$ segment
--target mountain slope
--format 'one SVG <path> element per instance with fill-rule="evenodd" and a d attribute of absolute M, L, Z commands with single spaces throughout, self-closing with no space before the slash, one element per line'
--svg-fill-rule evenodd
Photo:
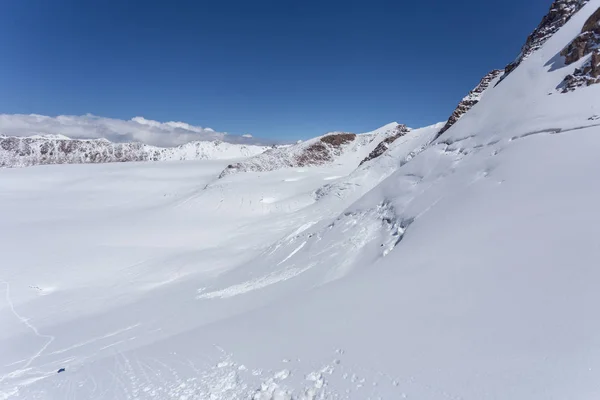
<path fill-rule="evenodd" d="M 497 85 L 525 60 L 542 47 L 543 44 L 563 26 L 569 21 L 572 16 L 576 13 L 586 4 L 588 0 L 555 0 L 551 5 L 549 13 L 545 15 L 539 25 L 528 37 L 518 57 L 512 62 L 507 65 L 504 70 L 494 70 L 485 75 L 480 82 L 458 105 L 448 120 L 446 124 L 440 131 L 437 137 L 441 136 L 461 118 L 465 114 L 482 99 L 481 98 L 489 88 Z M 584 75 L 592 75 L 593 80 L 596 73 L 591 62 L 589 69 L 567 77 L 562 85 L 565 91 L 569 91 L 569 88 L 583 85 L 591 80 Z"/>
<path fill-rule="evenodd" d="M 600 127 L 593 117 L 600 105 L 600 87 L 583 87 L 562 95 L 555 89 L 576 66 L 552 67 L 557 55 L 580 32 L 588 17 L 600 7 L 600 1 L 592 1 L 508 76 L 502 84 L 494 88 L 439 141 L 423 151 L 326 226 L 307 231 L 297 241 L 289 244 L 288 253 L 303 244 L 286 263 L 310 258 L 312 253 L 327 261 L 319 268 L 335 271 L 354 263 L 356 270 L 342 281 L 311 291 L 309 296 L 292 299 L 283 307 L 278 304 L 214 328 L 206 337 L 225 343 L 228 350 L 246 364 L 268 359 L 274 367 L 279 357 L 321 360 L 325 387 L 287 378 L 261 390 L 267 399 L 292 393 L 300 399 L 305 386 L 330 399 L 343 392 L 350 398 L 490 398 L 533 399 L 562 398 L 593 399 L 600 393 L 596 370 L 600 367 L 599 324 L 589 318 L 600 298 L 594 284 L 600 276 L 596 263 L 600 253 L 594 242 L 600 231 L 596 205 L 600 199 L 600 187 L 595 179 Z M 254 341 L 253 349 L 244 349 L 234 332 L 241 325 Z M 309 372 L 301 362 L 294 369 L 300 374 Z M 295 337 L 293 345 L 277 338 Z M 296 390 L 287 392 L 288 380 Z M 275 328 L 267 322 L 277 320 Z"/>
<path fill-rule="evenodd" d="M 442 129 L 438 133 L 437 138 L 449 129 L 465 114 L 474 106 L 479 102 L 487 90 L 489 88 L 494 86 L 499 80 L 504 71 L 502 70 L 493 70 L 484 76 L 476 87 L 472 90 L 469 93 L 466 97 L 462 99 Z"/>
<path fill-rule="evenodd" d="M 569 21 L 571 17 L 579 11 L 590 0 L 556 0 L 551 4 L 550 11 L 544 17 L 536 29 L 528 37 L 517 58 L 505 67 L 505 76 L 507 76 L 525 60 L 532 54 L 543 46 L 545 42 L 563 26 Z"/>

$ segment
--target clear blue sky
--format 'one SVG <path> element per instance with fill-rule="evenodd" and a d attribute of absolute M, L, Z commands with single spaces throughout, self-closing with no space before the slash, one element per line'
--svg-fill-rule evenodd
<path fill-rule="evenodd" d="M 0 2 L 0 113 L 34 113 L 48 115 L 92 113 L 99 116 L 128 119 L 137 115 L 161 121 L 178 120 L 236 134 L 250 133 L 261 137 L 287 139 L 306 138 L 332 130 L 367 131 L 394 120 L 416 128 L 446 119 L 459 101 L 490 69 L 503 67 L 517 55 L 526 38 L 547 11 L 552 0 L 505 1 L 477 0 L 382 1 L 238 0 L 159 1 L 7 0 Z"/>

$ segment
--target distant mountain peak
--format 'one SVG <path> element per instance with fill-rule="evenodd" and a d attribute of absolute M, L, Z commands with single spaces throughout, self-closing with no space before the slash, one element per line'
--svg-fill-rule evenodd
<path fill-rule="evenodd" d="M 264 146 L 235 144 L 218 141 L 197 141 L 174 147 L 157 147 L 137 142 L 115 143 L 103 138 L 97 139 L 73 139 L 60 135 L 37 135 L 29 137 L 20 137 L 0 136 L 0 167 L 20 167 L 50 164 L 74 164 L 147 161 L 191 160 L 208 159 L 228 159 L 248 157 L 264 152 L 268 147 Z"/>

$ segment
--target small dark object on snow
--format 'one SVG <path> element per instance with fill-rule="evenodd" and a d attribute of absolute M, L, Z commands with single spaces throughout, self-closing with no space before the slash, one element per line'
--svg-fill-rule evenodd
<path fill-rule="evenodd" d="M 56 372 L 59 373 L 67 371 L 64 369 L 66 368 L 61 368 Z"/>

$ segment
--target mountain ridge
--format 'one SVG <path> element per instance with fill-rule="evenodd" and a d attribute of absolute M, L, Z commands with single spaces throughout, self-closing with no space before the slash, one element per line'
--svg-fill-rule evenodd
<path fill-rule="evenodd" d="M 0 167 L 24 167 L 37 165 L 58 164 L 75 164 L 121 162 L 146 161 L 160 161 L 243 158 L 258 154 L 267 150 L 269 146 L 235 144 L 219 141 L 196 141 L 174 147 L 158 147 L 137 142 L 115 143 L 103 138 L 97 139 L 74 139 L 62 136 L 37 135 L 32 137 L 18 137 L 0 136 Z"/>

